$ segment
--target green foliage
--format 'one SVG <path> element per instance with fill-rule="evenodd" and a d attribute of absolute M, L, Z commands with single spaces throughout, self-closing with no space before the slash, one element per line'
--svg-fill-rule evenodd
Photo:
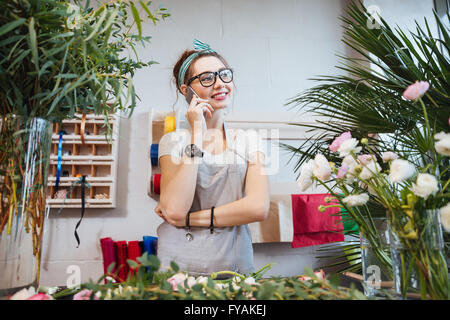
<path fill-rule="evenodd" d="M 142 35 L 142 22 L 145 16 L 155 24 L 170 15 L 165 8 L 150 10 L 151 1 L 139 2 L 116 0 L 105 3 L 98 3 L 96 8 L 90 7 L 88 0 L 84 6 L 82 1 L 76 0 L 72 4 L 67 0 L 37 0 L 0 1 L 0 111 L 2 116 L 9 114 L 22 115 L 26 117 L 39 117 L 55 122 L 74 117 L 75 112 L 91 112 L 105 116 L 105 124 L 109 129 L 108 114 L 120 111 L 131 115 L 136 103 L 136 95 L 132 80 L 136 70 L 151 66 L 155 61 L 141 61 L 136 54 L 136 46 L 148 44 L 151 37 Z M 132 33 L 135 25 L 138 33 Z"/>
<path fill-rule="evenodd" d="M 178 283 L 176 291 L 167 280 L 178 273 L 179 268 L 174 261 L 168 271 L 159 271 L 160 263 L 156 256 L 145 253 L 138 259 L 139 265 L 134 261 L 128 260 L 129 266 L 138 270 L 124 282 L 116 283 L 110 281 L 106 284 L 102 284 L 106 274 L 95 283 L 91 281 L 83 284 L 77 289 L 66 289 L 53 294 L 54 299 L 68 298 L 85 289 L 91 290 L 91 299 L 124 300 L 247 300 L 251 299 L 266 300 L 326 300 L 331 299 L 348 300 L 363 300 L 367 299 L 363 294 L 353 287 L 347 288 L 339 286 L 340 279 L 338 275 L 331 275 L 329 280 L 317 276 L 310 267 L 305 269 L 305 275 L 310 278 L 302 280 L 300 276 L 283 278 L 279 277 L 262 278 L 263 274 L 271 267 L 270 263 L 256 272 L 247 276 L 228 271 L 222 271 L 207 277 L 198 277 L 194 283 L 190 283 L 193 279 L 186 278 L 183 282 Z M 217 274 L 227 274 L 233 277 L 223 280 L 216 280 Z"/>

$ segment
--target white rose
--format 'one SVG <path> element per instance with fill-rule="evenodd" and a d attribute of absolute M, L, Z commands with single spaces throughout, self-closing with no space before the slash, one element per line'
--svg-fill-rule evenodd
<path fill-rule="evenodd" d="M 348 170 L 346 174 L 346 182 L 349 184 L 353 182 L 354 178 L 356 175 L 356 170 L 359 166 L 358 162 L 354 159 L 352 155 L 348 155 L 344 157 L 342 163 L 346 164 L 348 166 Z"/>
<path fill-rule="evenodd" d="M 438 191 L 439 190 L 438 186 L 438 182 L 437 180 L 433 175 L 425 173 L 419 173 L 416 181 L 417 182 L 412 184 L 411 190 L 414 194 L 423 198 L 426 200 L 430 195 Z"/>
<path fill-rule="evenodd" d="M 446 232 L 450 232 L 450 203 L 447 204 L 447 205 L 441 208 L 440 209 L 440 213 L 441 223 Z"/>
<path fill-rule="evenodd" d="M 435 144 L 435 148 L 438 153 L 446 156 L 450 156 L 450 134 L 442 132 L 440 132 L 434 136 L 436 140 L 438 140 Z"/>
<path fill-rule="evenodd" d="M 416 172 L 416 170 L 413 164 L 408 161 L 401 159 L 397 159 L 393 160 L 390 166 L 390 170 L 389 177 L 391 181 L 395 183 L 399 183 L 404 181 L 407 179 L 411 178 Z"/>
<path fill-rule="evenodd" d="M 191 287 L 194 286 L 196 283 L 197 285 L 197 282 L 195 278 L 196 277 L 190 276 L 187 279 L 187 284 L 189 288 L 193 288 Z"/>
<path fill-rule="evenodd" d="M 249 277 L 245 279 L 244 282 L 249 285 L 258 285 L 258 284 L 253 277 Z"/>
<path fill-rule="evenodd" d="M 342 201 L 351 207 L 360 206 L 361 206 L 368 202 L 369 198 L 369 196 L 367 193 L 363 193 L 361 194 L 355 195 L 351 195 L 346 197 L 342 199 Z"/>
<path fill-rule="evenodd" d="M 352 138 L 344 141 L 343 141 L 338 150 L 339 154 L 340 157 L 344 157 L 348 155 L 352 152 L 356 154 L 360 152 L 362 148 L 361 147 L 357 147 L 358 143 L 359 143 L 357 139 L 353 138 Z"/>
<path fill-rule="evenodd" d="M 331 168 L 329 163 L 327 159 L 321 154 L 317 154 L 314 159 L 313 175 L 323 181 L 325 181 L 329 179 L 331 175 Z"/>
<path fill-rule="evenodd" d="M 394 160 L 398 158 L 398 155 L 396 153 L 389 151 L 382 153 L 382 159 L 383 163 Z"/>
<path fill-rule="evenodd" d="M 303 164 L 299 178 L 298 177 L 297 182 L 300 187 L 301 191 L 305 191 L 307 189 L 311 186 L 313 182 L 312 177 L 314 166 L 314 160 L 310 159 L 307 163 Z"/>
<path fill-rule="evenodd" d="M 379 164 L 375 161 L 371 160 L 367 165 L 363 166 L 363 168 L 360 174 L 360 178 L 367 180 L 373 177 L 374 174 L 381 172 L 381 168 Z"/>
<path fill-rule="evenodd" d="M 202 284 L 206 285 L 208 280 L 208 277 L 203 276 L 199 276 L 196 280 L 197 284 Z"/>
<path fill-rule="evenodd" d="M 219 290 L 222 290 L 228 288 L 229 284 L 228 286 L 228 283 L 215 283 L 215 288 Z"/>

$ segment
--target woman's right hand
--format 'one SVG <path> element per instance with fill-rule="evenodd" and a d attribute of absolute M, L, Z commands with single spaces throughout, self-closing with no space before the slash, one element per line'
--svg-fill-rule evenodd
<path fill-rule="evenodd" d="M 198 97 L 193 96 L 185 116 L 191 127 L 193 132 L 202 134 L 202 136 L 205 134 L 207 129 L 204 114 L 209 114 L 210 118 L 211 118 L 214 111 L 213 107 L 208 103 L 208 100 L 204 99 L 196 98 Z"/>

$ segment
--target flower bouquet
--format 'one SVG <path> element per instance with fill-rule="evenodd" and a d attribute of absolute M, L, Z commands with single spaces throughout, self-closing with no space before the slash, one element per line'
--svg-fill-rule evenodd
<path fill-rule="evenodd" d="M 370 215 L 369 222 L 363 221 L 359 208 L 366 206 L 371 199 L 385 208 L 389 229 L 390 248 L 396 293 L 403 298 L 413 291 L 421 299 L 448 299 L 449 285 L 446 261 L 443 251 L 442 223 L 444 229 L 449 230 L 450 210 L 448 187 L 450 183 L 447 161 L 450 154 L 450 134 L 442 132 L 435 133 L 428 120 L 427 110 L 421 98 L 429 88 L 428 82 L 421 81 L 410 85 L 403 93 L 403 98 L 421 105 L 425 121 L 414 129 L 416 138 L 423 152 L 417 154 L 413 152 L 399 156 L 390 150 L 381 150 L 377 142 L 377 135 L 359 140 L 353 138 L 350 132 L 343 133 L 333 141 L 329 148 L 333 152 L 341 159 L 339 166 L 331 163 L 320 153 L 303 165 L 298 181 L 303 192 L 315 181 L 326 187 L 336 199 L 337 203 L 321 206 L 319 210 L 331 206 L 344 207 L 355 220 L 366 238 L 376 246 L 377 238 Z M 389 259 L 379 250 L 378 257 L 388 265 Z M 326 183 L 332 180 L 335 184 L 337 192 Z"/>
<path fill-rule="evenodd" d="M 272 264 L 267 264 L 257 271 L 247 275 L 225 270 L 212 273 L 208 276 L 193 276 L 180 270 L 176 262 L 171 262 L 170 267 L 165 271 L 160 270 L 160 260 L 154 255 L 150 255 L 146 252 L 135 260 L 127 260 L 128 266 L 135 271 L 129 274 L 126 280 L 118 278 L 116 273 L 112 272 L 114 263 L 110 265 L 106 273 L 96 282 L 90 281 L 77 287 L 61 289 L 57 288 L 41 287 L 36 295 L 35 290 L 26 289 L 18 292 L 11 296 L 10 299 L 20 299 L 49 300 L 56 299 L 91 300 L 367 300 L 366 296 L 352 285 L 348 287 L 341 287 L 338 274 L 326 275 L 321 271 L 314 272 L 311 268 L 305 268 L 303 275 L 288 277 L 276 277 L 264 278 L 263 276 L 270 268 Z M 103 284 L 105 278 L 107 283 Z"/>

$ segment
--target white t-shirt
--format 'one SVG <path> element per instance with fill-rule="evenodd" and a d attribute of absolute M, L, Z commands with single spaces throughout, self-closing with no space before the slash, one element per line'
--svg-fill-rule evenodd
<path fill-rule="evenodd" d="M 261 152 L 265 155 L 264 160 L 264 164 L 268 163 L 266 145 L 261 136 L 255 129 L 232 129 L 226 128 L 227 150 L 223 153 L 213 155 L 204 151 L 203 161 L 210 162 L 214 164 L 220 164 L 243 163 L 248 162 L 253 163 L 255 160 L 256 152 Z M 168 155 L 172 155 L 172 162 L 181 161 L 185 147 L 191 143 L 191 133 L 189 129 L 178 129 L 178 130 L 167 133 L 160 140 L 158 148 L 158 160 L 161 156 Z"/>

